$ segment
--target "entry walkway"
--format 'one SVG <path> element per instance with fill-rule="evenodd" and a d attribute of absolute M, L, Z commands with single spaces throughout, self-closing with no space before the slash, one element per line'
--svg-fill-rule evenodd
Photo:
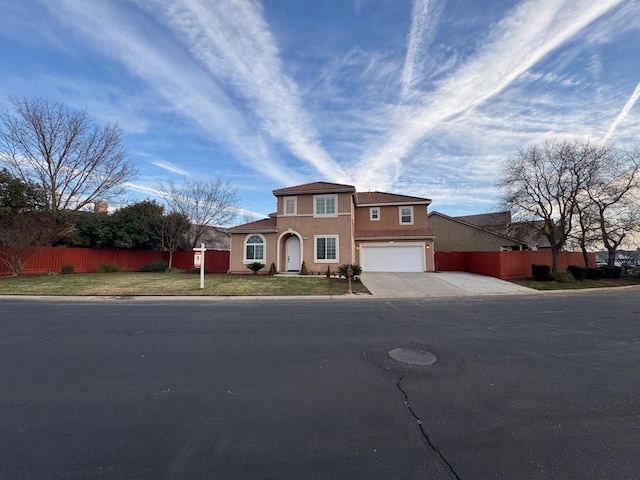
<path fill-rule="evenodd" d="M 516 284 L 491 277 L 464 272 L 394 273 L 362 272 L 361 279 L 373 296 L 394 298 L 403 297 L 453 297 L 495 295 L 534 294 L 539 292 Z"/>

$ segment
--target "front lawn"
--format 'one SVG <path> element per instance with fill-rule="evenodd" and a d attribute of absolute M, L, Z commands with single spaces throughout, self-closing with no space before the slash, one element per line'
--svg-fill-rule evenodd
<path fill-rule="evenodd" d="M 252 296 L 343 295 L 346 291 L 346 283 L 344 279 L 329 279 L 324 276 L 294 276 L 288 277 L 257 275 L 239 275 L 209 274 L 205 276 L 205 289 L 199 289 L 200 279 L 198 274 L 140 273 L 92 273 L 63 275 L 8 277 L 0 277 L 0 295 L 117 296 Z M 370 294 L 361 282 L 354 282 L 352 291 L 358 294 Z"/>

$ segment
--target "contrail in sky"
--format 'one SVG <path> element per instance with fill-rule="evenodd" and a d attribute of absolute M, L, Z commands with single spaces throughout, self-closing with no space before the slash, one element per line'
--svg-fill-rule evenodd
<path fill-rule="evenodd" d="M 636 102 L 640 97 L 640 84 L 639 82 L 634 91 L 627 101 L 623 108 L 611 125 L 608 130 L 602 141 L 604 143 L 608 141 L 613 134 L 618 125 L 622 122 L 631 110 Z"/>

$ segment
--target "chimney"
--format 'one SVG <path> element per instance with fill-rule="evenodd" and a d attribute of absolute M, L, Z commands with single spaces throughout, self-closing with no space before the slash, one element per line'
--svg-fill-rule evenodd
<path fill-rule="evenodd" d="M 94 204 L 94 212 L 95 214 L 102 213 L 107 213 L 108 211 L 108 203 L 104 201 L 95 201 Z"/>

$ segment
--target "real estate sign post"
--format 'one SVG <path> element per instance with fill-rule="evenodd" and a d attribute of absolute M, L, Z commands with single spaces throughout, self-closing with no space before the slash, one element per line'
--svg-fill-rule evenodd
<path fill-rule="evenodd" d="M 193 267 L 200 267 L 200 289 L 204 289 L 204 282 L 205 260 L 205 252 L 206 250 L 204 242 L 200 244 L 202 245 L 198 248 L 193 248 L 194 252 L 194 256 Z"/>

